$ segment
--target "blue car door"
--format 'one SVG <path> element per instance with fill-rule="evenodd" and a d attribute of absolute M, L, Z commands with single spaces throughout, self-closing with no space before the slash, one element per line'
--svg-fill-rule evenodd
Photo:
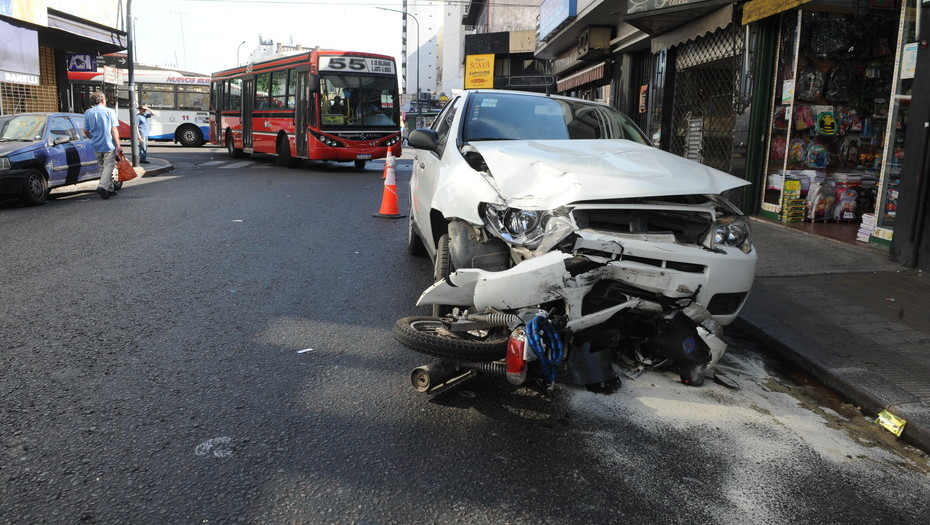
<path fill-rule="evenodd" d="M 84 145 L 77 134 L 73 124 L 67 116 L 63 115 L 49 117 L 47 140 L 47 144 L 49 171 L 49 187 L 78 183 L 82 168 L 80 151 Z"/>
<path fill-rule="evenodd" d="M 79 153 L 82 167 L 80 176 L 82 180 L 93 179 L 99 178 L 100 170 L 93 145 L 90 139 L 85 136 L 83 132 L 85 125 L 84 115 L 71 115 L 70 118 L 74 125 L 75 131 L 78 141 L 75 145 Z"/>

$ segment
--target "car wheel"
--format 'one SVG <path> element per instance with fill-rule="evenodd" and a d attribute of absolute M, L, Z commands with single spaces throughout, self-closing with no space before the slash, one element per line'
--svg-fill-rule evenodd
<path fill-rule="evenodd" d="M 449 328 L 449 319 L 417 316 L 399 319 L 394 326 L 394 336 L 403 345 L 415 351 L 438 358 L 462 361 L 494 361 L 504 357 L 509 336 L 509 331 L 501 328 L 476 332 L 452 332 Z"/>
<path fill-rule="evenodd" d="M 407 251 L 410 255 L 421 257 L 425 256 L 427 253 L 426 249 L 422 241 L 417 232 L 418 227 L 414 222 L 412 206 L 408 215 L 408 228 Z"/>
<path fill-rule="evenodd" d="M 180 144 L 185 147 L 199 147 L 204 143 L 202 131 L 198 127 L 189 125 L 178 128 L 177 139 Z"/>
<path fill-rule="evenodd" d="M 434 283 L 446 278 L 456 270 L 452 262 L 449 245 L 450 242 L 448 234 L 444 234 L 438 241 L 436 249 L 436 255 L 434 263 Z M 455 306 L 453 305 L 446 305 L 434 304 L 432 311 L 434 317 L 441 317 L 451 314 Z"/>
<path fill-rule="evenodd" d="M 225 144 L 226 142 L 227 151 L 230 157 L 237 158 L 241 158 L 246 157 L 242 149 L 235 148 L 233 136 L 231 132 L 227 130 Z"/>
<path fill-rule="evenodd" d="M 277 164 L 291 168 L 297 167 L 298 160 L 291 155 L 289 142 L 286 136 L 283 135 L 279 137 L 277 145 L 277 158 L 276 160 Z"/>
<path fill-rule="evenodd" d="M 24 183 L 21 195 L 21 202 L 27 206 L 36 206 L 44 204 L 48 197 L 49 190 L 47 181 L 42 173 L 37 170 L 33 169 L 28 172 L 27 177 Z"/>
<path fill-rule="evenodd" d="M 365 160 L 354 160 L 354 165 L 356 169 L 364 169 L 366 165 L 367 161 Z"/>

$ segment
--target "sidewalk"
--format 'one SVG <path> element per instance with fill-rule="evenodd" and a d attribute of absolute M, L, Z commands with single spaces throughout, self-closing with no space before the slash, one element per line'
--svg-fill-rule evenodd
<path fill-rule="evenodd" d="M 152 176 L 158 175 L 172 171 L 176 168 L 167 160 L 148 156 L 149 164 L 141 164 L 134 169 L 139 173 L 141 177 Z"/>
<path fill-rule="evenodd" d="M 759 255 L 756 280 L 749 298 L 735 324 L 738 329 L 757 337 L 762 346 L 780 353 L 833 389 L 859 405 L 869 417 L 885 409 L 908 421 L 901 436 L 925 451 L 930 451 L 930 287 L 930 277 L 889 261 L 886 253 L 863 246 L 853 246 L 800 232 L 769 221 L 753 220 L 753 241 Z"/>

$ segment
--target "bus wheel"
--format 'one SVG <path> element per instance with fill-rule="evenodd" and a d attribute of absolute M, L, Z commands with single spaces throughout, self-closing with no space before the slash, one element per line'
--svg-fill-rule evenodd
<path fill-rule="evenodd" d="M 298 160 L 291 155 L 290 148 L 287 137 L 283 135 L 279 137 L 277 147 L 278 154 L 276 159 L 278 164 L 290 168 L 294 168 L 298 166 Z"/>
<path fill-rule="evenodd" d="M 227 130 L 225 144 L 226 142 L 227 151 L 229 155 L 234 158 L 243 158 L 245 155 L 242 149 L 235 148 L 234 144 L 234 140 L 231 132 Z"/>
<path fill-rule="evenodd" d="M 354 163 L 356 169 L 364 169 L 367 161 L 365 160 L 355 160 Z"/>
<path fill-rule="evenodd" d="M 183 147 L 199 147 L 204 143 L 203 134 L 198 127 L 191 125 L 181 126 L 177 131 L 177 140 Z"/>

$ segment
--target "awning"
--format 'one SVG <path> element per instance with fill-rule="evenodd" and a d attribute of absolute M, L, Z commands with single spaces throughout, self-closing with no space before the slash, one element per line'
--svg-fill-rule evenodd
<path fill-rule="evenodd" d="M 48 30 L 40 29 L 40 37 L 53 47 L 73 51 L 96 51 L 101 54 L 125 50 L 127 46 L 127 33 L 114 28 L 105 26 L 64 12 L 48 8 Z"/>
<path fill-rule="evenodd" d="M 813 0 L 750 0 L 743 5 L 742 25 L 746 25 L 750 23 L 797 7 L 804 4 L 808 3 Z"/>
<path fill-rule="evenodd" d="M 693 0 L 682 2 L 678 5 L 656 9 L 651 7 L 660 3 L 666 5 L 671 2 L 664 1 L 660 2 L 654 0 L 644 8 L 646 9 L 624 15 L 623 21 L 640 28 L 651 35 L 658 35 L 666 33 L 716 10 L 725 5 L 733 4 L 735 0 Z M 631 8 L 640 5 L 630 2 Z"/>
<path fill-rule="evenodd" d="M 708 34 L 725 27 L 733 21 L 733 5 L 729 4 L 703 17 L 664 34 L 652 38 L 651 45 L 653 53 L 669 48 Z"/>
<path fill-rule="evenodd" d="M 562 79 L 557 82 L 557 91 L 561 92 L 586 84 L 599 80 L 604 79 L 607 64 L 603 62 L 596 65 L 580 71 Z"/>

